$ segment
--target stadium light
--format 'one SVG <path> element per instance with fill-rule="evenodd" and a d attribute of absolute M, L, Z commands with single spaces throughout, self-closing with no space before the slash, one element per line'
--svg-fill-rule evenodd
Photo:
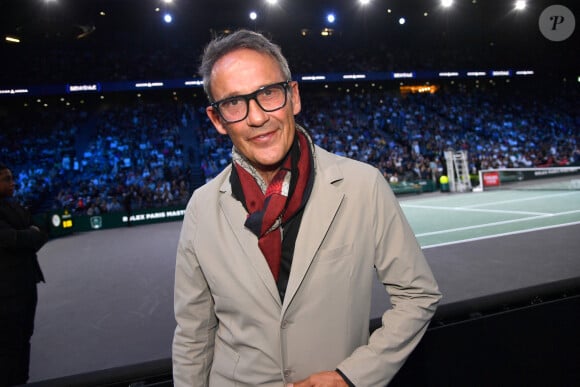
<path fill-rule="evenodd" d="M 267 4 L 271 5 L 275 5 L 279 2 L 276 0 L 265 0 Z"/>
<path fill-rule="evenodd" d="M 172 15 L 168 13 L 166 13 L 163 17 L 164 22 L 168 24 L 170 24 L 173 20 Z"/>
<path fill-rule="evenodd" d="M 364 6 L 368 5 L 369 3 L 370 5 L 370 0 L 359 0 L 359 3 Z"/>
<path fill-rule="evenodd" d="M 516 11 L 520 11 L 525 9 L 527 5 L 527 2 L 524 0 L 517 0 L 514 7 Z"/>
<path fill-rule="evenodd" d="M 402 18 L 399 18 L 399 23 L 400 25 L 404 25 L 406 23 L 406 19 L 404 17 L 400 17 Z"/>
<path fill-rule="evenodd" d="M 327 15 L 326 20 L 330 23 L 332 24 L 333 23 L 336 21 L 336 18 L 334 14 L 332 13 L 331 13 Z"/>
<path fill-rule="evenodd" d="M 5 41 L 11 43 L 20 43 L 20 39 L 18 37 L 12 36 L 5 36 Z"/>
<path fill-rule="evenodd" d="M 330 28 L 324 28 L 321 32 L 321 36 L 325 37 L 329 37 L 333 35 L 334 34 L 334 30 Z"/>
<path fill-rule="evenodd" d="M 43 0 L 44 6 L 47 10 L 51 8 L 56 7 L 58 4 L 58 0 Z"/>
<path fill-rule="evenodd" d="M 441 5 L 445 8 L 451 7 L 453 3 L 453 0 L 441 0 Z"/>
<path fill-rule="evenodd" d="M 253 12 L 250 12 L 249 17 L 252 21 L 255 21 L 256 20 L 258 15 L 257 14 L 255 11 L 251 11 Z"/>

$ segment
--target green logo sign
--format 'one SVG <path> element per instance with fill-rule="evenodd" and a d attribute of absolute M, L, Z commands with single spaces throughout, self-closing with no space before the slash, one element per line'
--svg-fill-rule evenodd
<path fill-rule="evenodd" d="M 102 228 L 102 217 L 100 216 L 94 216 L 90 218 L 90 222 L 91 228 L 95 229 L 99 229 Z"/>

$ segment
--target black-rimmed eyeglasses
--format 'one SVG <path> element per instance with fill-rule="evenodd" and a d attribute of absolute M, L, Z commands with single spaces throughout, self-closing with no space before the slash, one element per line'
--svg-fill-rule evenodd
<path fill-rule="evenodd" d="M 253 92 L 248 94 L 230 97 L 211 103 L 211 107 L 217 110 L 223 120 L 230 124 L 244 120 L 248 116 L 250 100 L 255 100 L 258 106 L 265 112 L 272 112 L 281 109 L 286 105 L 287 99 L 287 92 L 290 81 L 281 82 L 264 86 Z"/>

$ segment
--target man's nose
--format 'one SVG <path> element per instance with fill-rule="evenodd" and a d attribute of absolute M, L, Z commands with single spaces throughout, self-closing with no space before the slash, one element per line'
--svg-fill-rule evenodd
<path fill-rule="evenodd" d="M 248 115 L 247 119 L 249 124 L 253 126 L 260 126 L 267 121 L 269 117 L 267 113 L 260 107 L 256 100 L 253 99 L 248 102 Z"/>

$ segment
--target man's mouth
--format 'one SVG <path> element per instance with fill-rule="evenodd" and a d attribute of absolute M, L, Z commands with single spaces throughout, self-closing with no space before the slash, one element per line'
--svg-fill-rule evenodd
<path fill-rule="evenodd" d="M 270 131 L 272 132 L 269 132 L 257 135 L 250 138 L 250 141 L 258 141 L 256 142 L 264 141 L 269 139 L 273 136 L 274 132 L 275 131 Z"/>

